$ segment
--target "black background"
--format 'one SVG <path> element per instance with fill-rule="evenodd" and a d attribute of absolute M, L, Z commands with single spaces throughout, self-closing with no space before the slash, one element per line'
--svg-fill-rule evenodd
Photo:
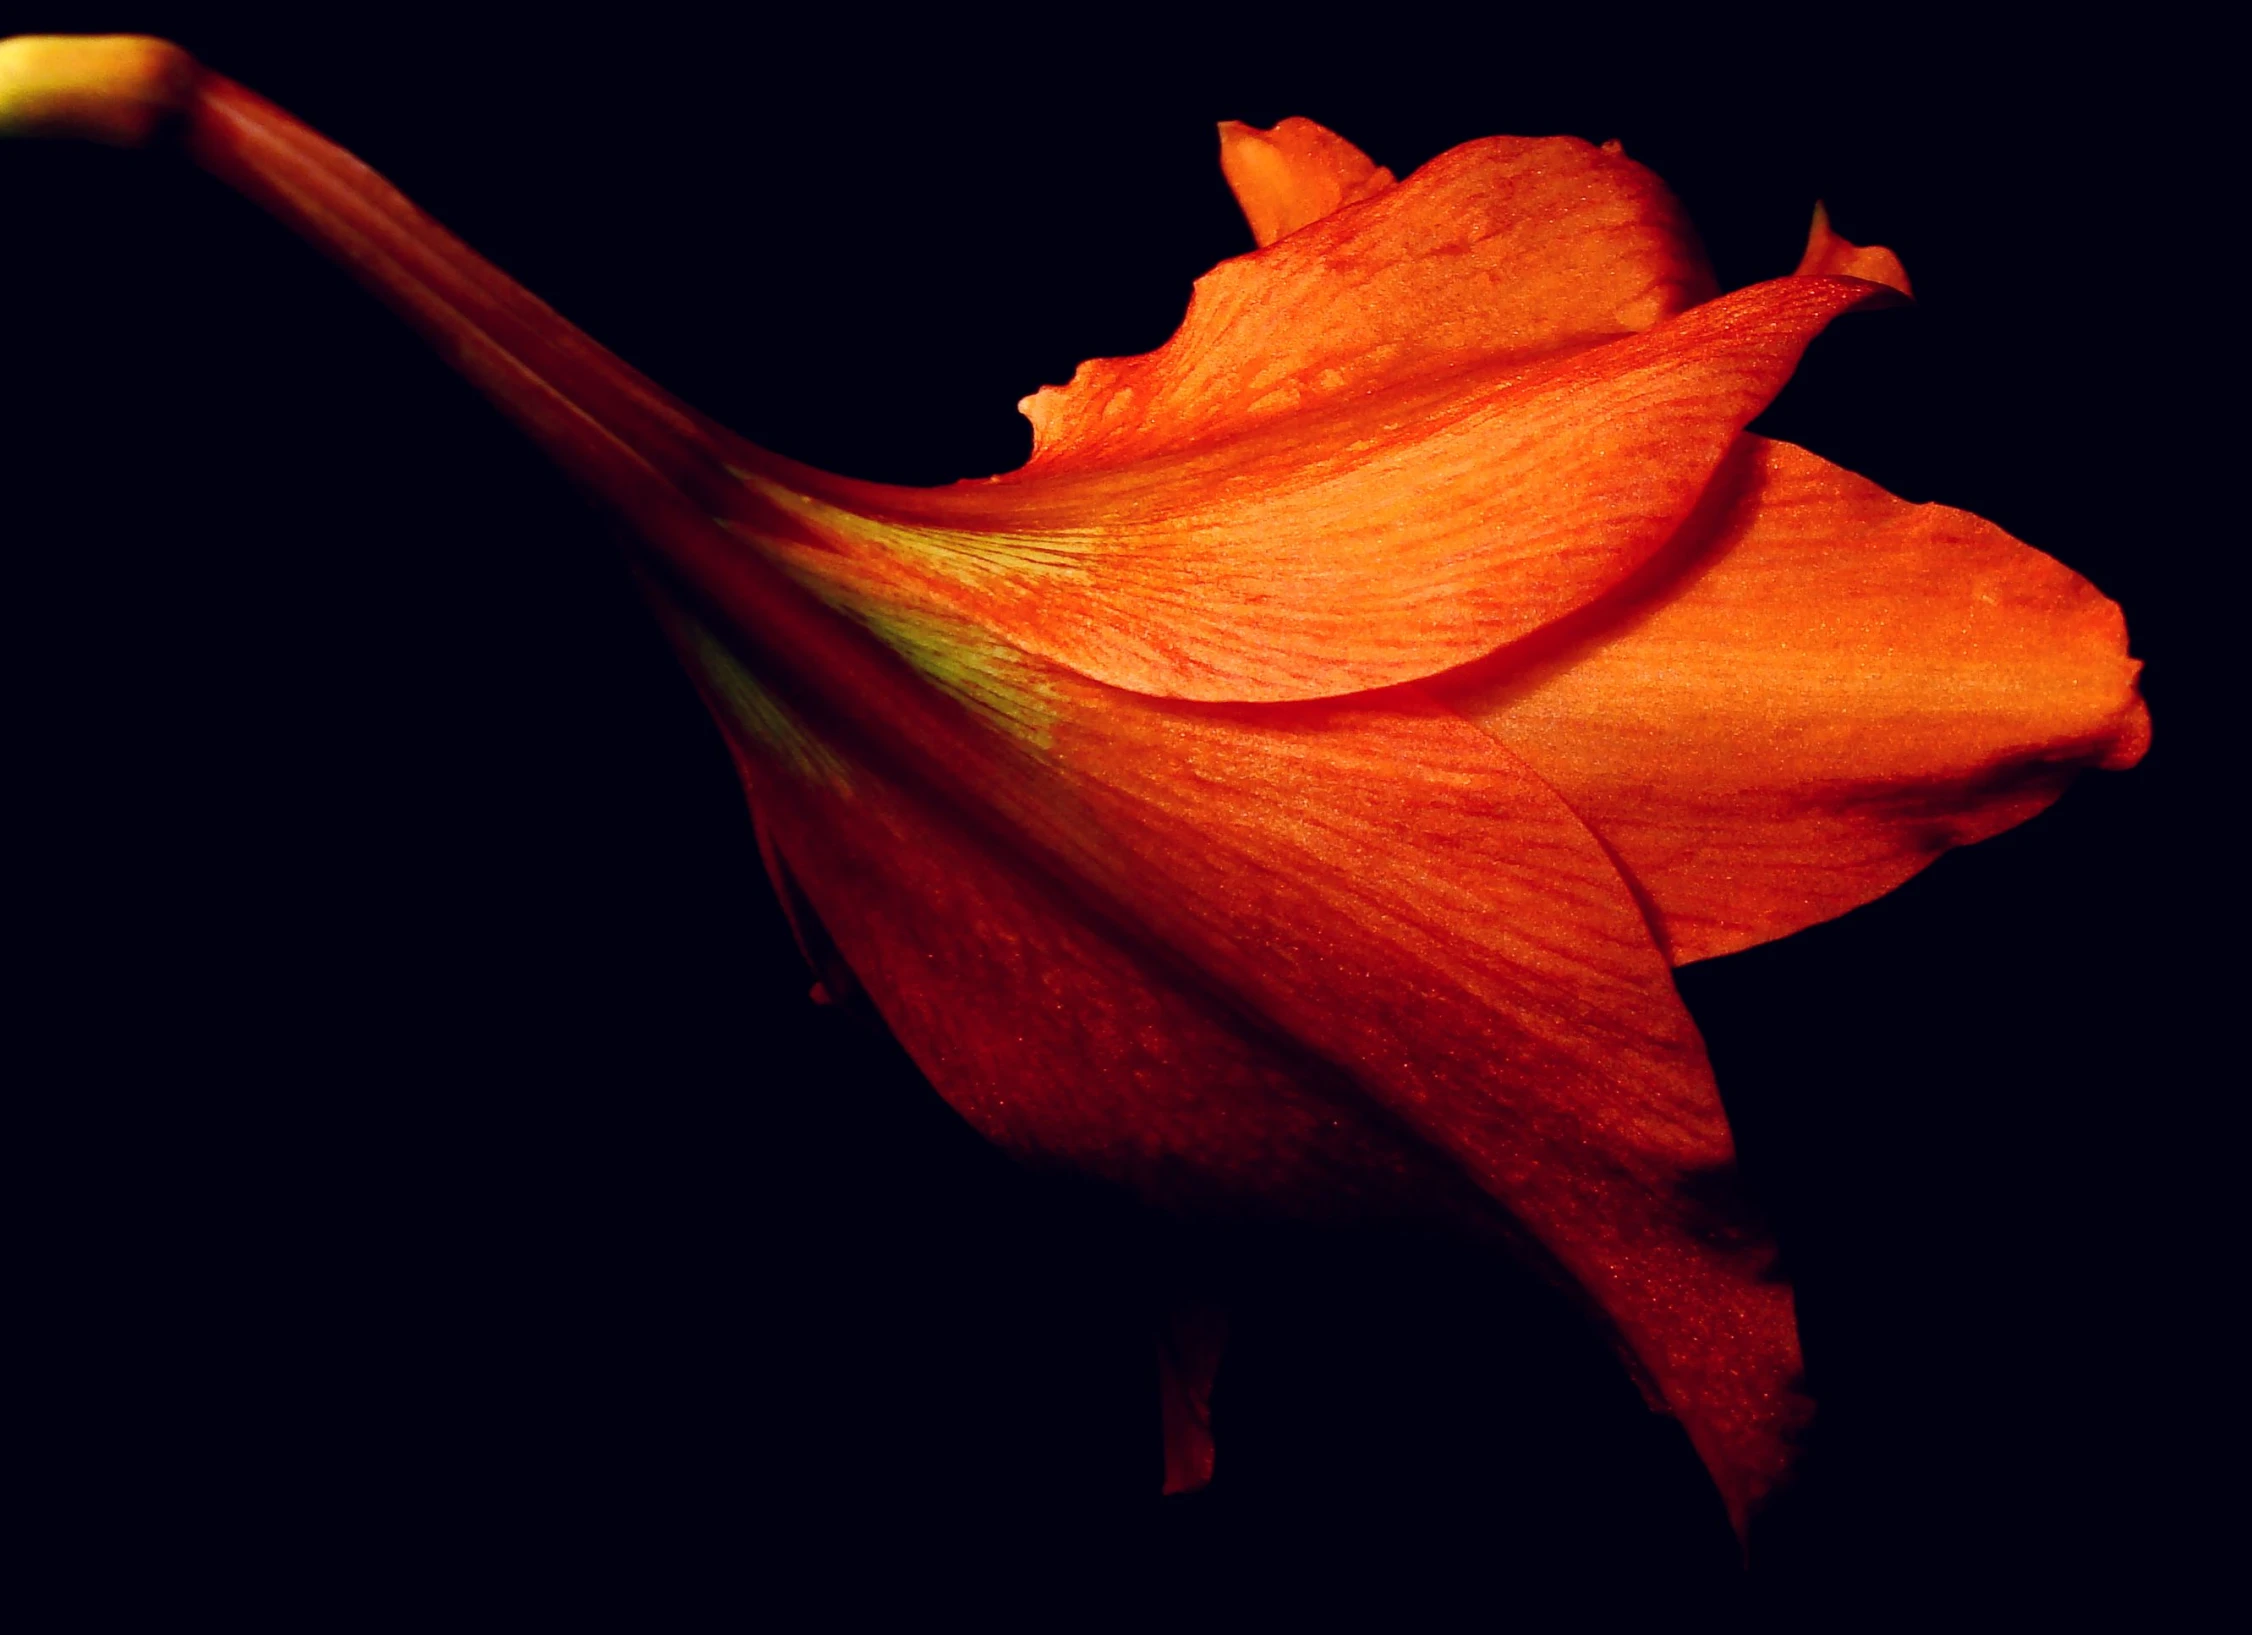
<path fill-rule="evenodd" d="M 1780 17 L 1653 37 L 1618 21 L 1578 37 L 1396 17 L 1331 39 L 1226 43 L 1155 21 L 1065 44 L 1052 29 L 696 21 L 647 5 L 581 34 L 366 8 L 277 29 L 154 10 L 24 17 L 17 26 L 163 30 L 348 145 L 594 335 L 722 421 L 783 452 L 850 474 L 923 483 L 1011 467 L 1029 446 L 1013 401 L 1089 356 L 1147 350 L 1170 333 L 1195 274 L 1249 243 L 1216 168 L 1211 121 L 1313 115 L 1397 170 L 1494 131 L 1620 138 L 1682 195 L 1727 288 L 1790 270 L 1818 195 L 1847 235 L 1903 254 L 1921 305 L 1840 325 L 1763 423 L 1908 495 L 1971 507 L 2079 569 L 2125 606 L 2157 723 L 2151 758 L 1835 924 L 1681 975 L 1799 1294 L 1821 1425 L 1802 1478 L 1756 1533 L 1749 1580 L 1695 1461 L 1575 1322 L 1520 1279 L 1445 1245 L 1375 1235 L 1179 1238 L 1091 1190 L 1018 1172 L 971 1137 L 880 1036 L 810 1003 L 717 738 L 637 603 L 606 522 L 344 277 L 177 158 L 46 146 L 0 148 L 0 489 L 8 575 L 13 1099 L 28 1111 L 15 1344 L 47 1365 L 22 1410 L 62 1448 L 43 1506 L 94 1553 L 81 1594 L 270 1600 L 333 1617 L 403 1598 L 696 1626 L 752 1621 L 798 1599 L 985 1616 L 1026 1603 L 1060 1626 L 1377 1606 L 1408 1626 L 1462 1605 L 1495 1622 L 1555 1600 L 1831 1628 L 1892 1599 L 2074 1605 L 2171 1593 L 2207 1552 L 2203 1483 L 2228 1468 L 2204 1270 L 2224 1075 L 2194 1042 L 2221 989 L 2201 946 L 2234 915 L 2208 849 L 2196 614 L 2233 546 L 2203 511 L 2237 274 L 2215 236 L 2216 156 L 2187 67 L 2213 47 L 2146 19 L 2134 37 L 1977 43 L 1903 23 L 1827 41 Z M 1148 1311 L 1165 1256 L 1207 1260 L 1238 1300 L 1212 1491 L 1159 1503 Z"/>

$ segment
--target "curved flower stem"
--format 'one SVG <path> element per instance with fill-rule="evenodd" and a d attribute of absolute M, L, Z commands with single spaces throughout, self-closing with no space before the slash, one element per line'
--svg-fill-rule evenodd
<path fill-rule="evenodd" d="M 1180 957 L 1155 944 L 1129 906 L 1073 862 L 1077 836 L 1057 828 L 1052 816 L 998 802 L 994 793 L 1026 786 L 1038 752 L 980 727 L 961 703 L 937 689 L 851 619 L 823 603 L 741 534 L 798 535 L 802 526 L 742 478 L 753 472 L 786 487 L 818 488 L 832 480 L 755 446 L 687 408 L 457 239 L 364 163 L 270 102 L 161 40 L 118 35 L 98 38 L 26 37 L 0 42 L 0 134 L 50 135 L 136 144 L 175 138 L 193 161 L 265 209 L 343 267 L 395 311 L 583 487 L 628 525 L 659 601 L 705 606 L 765 685 L 829 737 L 918 784 L 1025 866 L 1064 887 L 1084 912 L 1170 967 Z"/>
<path fill-rule="evenodd" d="M 135 146 L 171 136 L 198 165 L 247 196 L 341 265 L 396 312 L 655 553 L 663 579 L 722 610 L 728 628 L 757 646 L 758 672 L 796 705 L 833 720 L 976 812 L 983 769 L 956 705 L 915 681 L 893 657 L 742 543 L 729 522 L 787 533 L 793 527 L 739 478 L 747 470 L 791 480 L 801 470 L 691 411 L 462 243 L 367 165 L 271 103 L 158 39 L 23 37 L 0 43 L 0 135 L 64 136 Z"/>

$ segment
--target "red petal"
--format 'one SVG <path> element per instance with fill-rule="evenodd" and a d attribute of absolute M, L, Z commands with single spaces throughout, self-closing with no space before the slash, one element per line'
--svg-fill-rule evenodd
<path fill-rule="evenodd" d="M 1272 701 L 1331 696 L 1410 681 L 1477 659 L 1604 594 L 1672 538 L 1738 432 L 1786 381 L 1807 341 L 1837 314 L 1884 292 L 1856 280 L 1791 278 L 1752 287 L 1694 309 L 1646 333 L 1531 367 L 1497 365 L 1309 412 L 1246 434 L 1136 465 L 1032 469 L 1016 477 L 928 492 L 810 479 L 810 494 L 762 485 L 816 544 L 796 554 L 806 572 L 858 583 L 866 593 L 939 604 L 1028 650 L 1123 689 L 1191 699 Z M 759 537 L 787 551 L 786 535 L 771 528 Z"/>
<path fill-rule="evenodd" d="M 748 705 L 749 680 L 718 643 L 660 594 L 657 602 L 735 751 L 762 825 L 818 915 L 808 943 L 836 950 L 919 1067 L 981 1134 L 1025 1161 L 1101 1176 L 1157 1204 L 1195 1213 L 1249 1206 L 1315 1219 L 1423 1212 L 1448 1194 L 1444 1167 L 1373 1115 L 1342 1074 L 1213 999 L 1209 985 L 1130 929 L 1108 928 L 1052 876 L 999 846 L 945 796 L 873 763 L 823 748 L 821 763 L 788 752 L 758 714 L 783 708 L 767 697 Z"/>
<path fill-rule="evenodd" d="M 1831 275 L 1854 277 L 1886 285 L 1906 297 L 1914 294 L 1901 259 L 1892 250 L 1879 246 L 1859 247 L 1834 232 L 1823 204 L 1816 203 L 1808 243 L 1796 272 L 1800 276 Z"/>
<path fill-rule="evenodd" d="M 1468 143 L 1436 158 L 1398 185 L 1305 225 L 1252 254 L 1223 263 L 1198 282 L 1181 329 L 1163 348 L 1142 357 L 1088 361 L 1067 387 L 1044 389 L 1022 405 L 1035 427 L 1034 466 L 1087 459 L 1130 460 L 1335 398 L 1352 397 L 1477 363 L 1526 359 L 1639 330 L 1712 295 L 1712 280 L 1680 208 L 1652 174 L 1629 160 L 1568 138 L 1496 138 Z M 1332 176 L 1348 144 L 1327 151 Z"/>
<path fill-rule="evenodd" d="M 1717 486 L 1711 523 L 1639 591 L 1497 663 L 1456 696 L 1463 711 L 1529 759 L 1610 845 L 1652 905 L 1677 963 L 1727 952 L 1826 919 L 1889 890 L 1947 849 L 2010 827 L 2049 804 L 2080 767 L 2132 765 L 2149 738 L 2119 610 L 2079 576 L 1973 515 L 1937 505 L 1911 505 L 1797 447 L 1749 437 L 1741 466 Z"/>
<path fill-rule="evenodd" d="M 1376 165 L 1355 146 L 1310 120 L 1291 117 L 1265 132 L 1231 120 L 1219 125 L 1222 168 L 1260 247 L 1347 206 L 1396 185 L 1392 171 Z"/>
<path fill-rule="evenodd" d="M 1786 1465 L 1788 1434 L 1803 1413 L 1791 1303 L 1764 1243 L 1699 1195 L 1733 1161 L 1730 1139 L 1701 1044 L 1633 896 L 1602 847 L 1547 785 L 1457 717 L 1406 689 L 1373 706 L 1237 711 L 1134 705 L 1111 693 L 1074 701 L 1065 682 L 1053 749 L 1072 786 L 1071 822 L 1142 921 L 1282 1031 L 1348 1071 L 1372 1101 L 1445 1154 L 1528 1230 L 1601 1307 L 1698 1448 L 1739 1522 Z"/>
<path fill-rule="evenodd" d="M 1605 1312 L 1659 1397 L 1681 1418 L 1739 1519 L 1785 1466 L 1788 1433 L 1803 1412 L 1788 1288 L 1771 1279 L 1767 1247 L 1708 1195 L 1732 1150 L 1702 1048 L 1633 898 L 1605 852 L 1554 793 L 1485 734 L 1406 690 L 1375 707 L 1220 710 L 1144 702 L 1048 669 L 1030 687 L 1042 717 L 1013 750 L 964 738 L 948 751 L 980 809 L 918 774 L 853 762 L 842 794 L 801 755 L 769 755 L 757 802 L 839 946 L 934 1083 L 985 1133 L 1012 1150 L 1108 1175 L 1176 1206 L 1241 1193 L 1296 1211 L 1393 1209 L 1420 1190 L 1443 1206 L 1449 1168 L 1503 1207 Z M 992 675 L 969 692 L 1018 685 Z"/>

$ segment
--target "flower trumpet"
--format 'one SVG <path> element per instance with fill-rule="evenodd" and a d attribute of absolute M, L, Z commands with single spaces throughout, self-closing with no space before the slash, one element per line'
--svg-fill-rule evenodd
<path fill-rule="evenodd" d="M 1732 1141 L 1672 966 L 1783 935 L 1884 893 L 1941 852 L 2031 816 L 2081 767 L 2132 765 L 2149 733 L 2118 610 L 2077 576 L 1971 515 L 1902 501 L 1804 451 L 1744 431 L 1832 319 L 1906 294 L 1898 259 L 1817 226 L 1796 274 L 1721 295 L 1672 197 L 1623 153 L 1566 139 L 1473 141 L 1400 180 L 1318 125 L 1222 126 L 1221 159 L 1260 246 L 1202 278 L 1177 335 L 1146 357 L 1098 361 L 1025 401 L 1035 448 L 1021 470 L 929 491 L 841 479 L 772 455 L 689 411 L 475 256 L 344 151 L 160 41 L 23 39 L 0 45 L 0 127 L 138 143 L 166 137 L 347 265 L 633 529 L 641 580 L 740 765 L 769 873 L 826 985 L 863 991 L 942 1094 L 983 1134 L 1026 1160 L 1086 1170 L 1181 1213 L 1254 1208 L 1303 1218 L 1430 1215 L 1508 1239 L 1586 1297 L 1655 1403 L 1679 1417 L 1739 1525 L 1784 1473 L 1806 1412 L 1790 1293 L 1766 1240 L 1727 1188 Z M 1179 1359 L 1169 1472 L 1184 1487 L 1210 1473 L 1198 1402 L 1211 1363 L 1208 1333 Z"/>

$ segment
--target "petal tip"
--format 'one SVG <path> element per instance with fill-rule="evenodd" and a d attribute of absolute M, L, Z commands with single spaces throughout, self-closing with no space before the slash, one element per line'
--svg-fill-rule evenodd
<path fill-rule="evenodd" d="M 1233 119 L 1219 122 L 1222 170 L 1260 247 L 1392 186 L 1396 178 L 1347 141 L 1312 120 L 1292 116 L 1265 131 Z"/>
<path fill-rule="evenodd" d="M 1852 277 L 1885 286 L 1911 301 L 1915 294 L 1901 258 L 1885 246 L 1859 246 L 1834 231 L 1824 203 L 1816 202 L 1806 248 L 1795 271 L 1797 276 L 1830 275 Z"/>

